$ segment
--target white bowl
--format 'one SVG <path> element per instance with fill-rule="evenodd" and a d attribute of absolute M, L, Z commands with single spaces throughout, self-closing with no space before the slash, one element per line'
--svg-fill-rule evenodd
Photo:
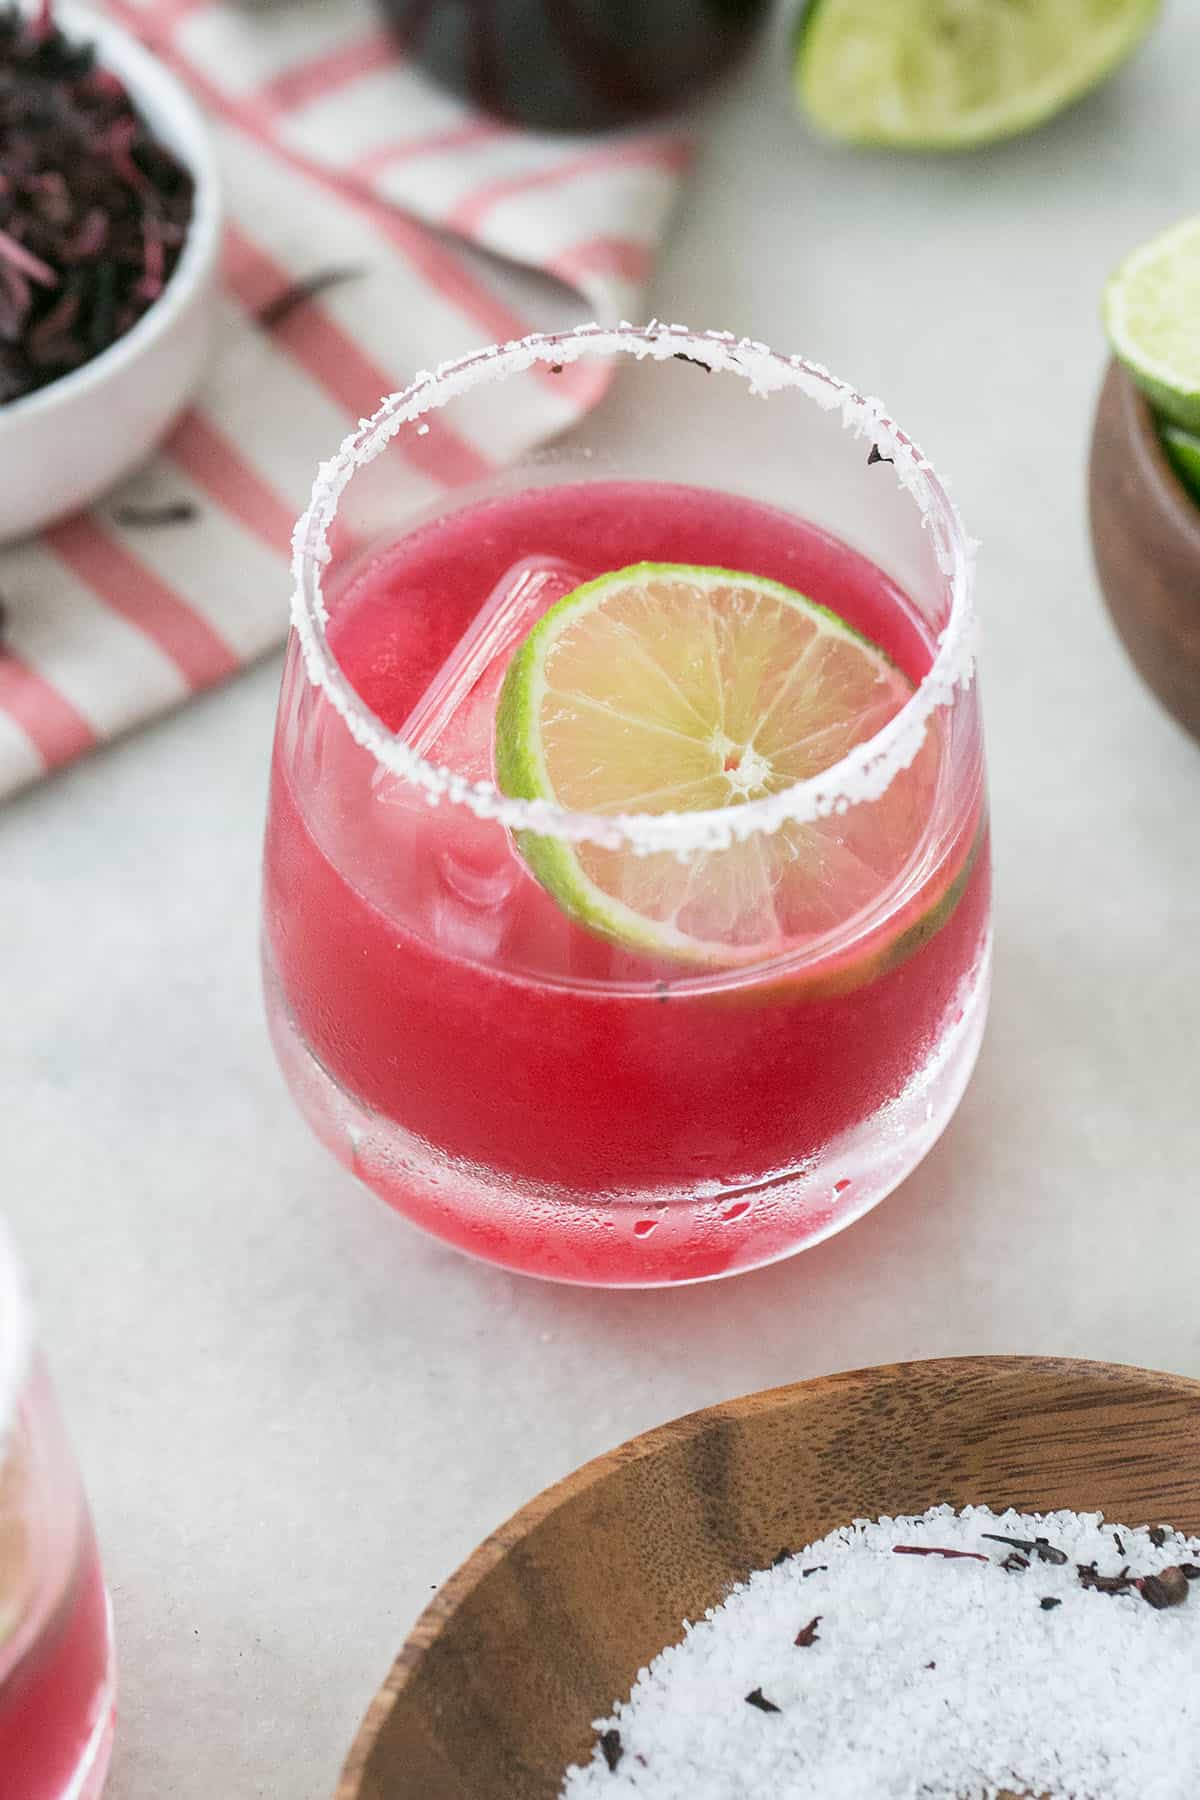
<path fill-rule="evenodd" d="M 213 321 L 222 214 L 219 175 L 210 133 L 202 114 L 178 80 L 130 35 L 87 7 L 62 5 L 57 15 L 70 38 L 95 42 L 100 63 L 119 75 L 152 130 L 187 165 L 196 183 L 193 216 L 182 254 L 163 292 L 128 333 L 81 368 L 20 399 L 0 405 L 0 543 L 27 535 L 56 519 L 86 507 L 141 462 L 167 431 L 194 391 L 206 359 Z"/>

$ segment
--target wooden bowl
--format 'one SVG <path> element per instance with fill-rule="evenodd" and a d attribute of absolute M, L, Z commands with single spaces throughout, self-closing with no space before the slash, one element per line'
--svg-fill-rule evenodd
<path fill-rule="evenodd" d="M 1164 706 L 1194 736 L 1200 739 L 1200 507 L 1181 484 L 1165 454 L 1146 401 L 1122 367 L 1111 363 L 1097 407 L 1091 450 L 1089 492 L 1092 541 L 1101 587 L 1112 619 L 1137 670 Z"/>
<path fill-rule="evenodd" d="M 627 1693 L 638 1670 L 746 1573 L 858 1516 L 922 1512 L 935 1503 L 1100 1510 L 1127 1524 L 1164 1522 L 1200 1534 L 1200 1381 L 1097 1363 L 1026 1358 L 971 1358 L 884 1367 L 824 1378 L 708 1408 L 650 1433 L 588 1465 L 532 1502 L 485 1542 L 428 1607 L 371 1706 L 346 1764 L 336 1800 L 554 1800 L 566 1765 L 591 1755 L 591 1722 Z"/>

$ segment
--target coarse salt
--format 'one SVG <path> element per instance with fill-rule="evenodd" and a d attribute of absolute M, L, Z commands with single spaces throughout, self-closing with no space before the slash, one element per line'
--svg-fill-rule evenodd
<path fill-rule="evenodd" d="M 658 323 L 638 329 L 623 321 L 618 326 L 584 325 L 565 332 L 533 335 L 419 372 L 407 388 L 386 398 L 318 471 L 310 503 L 293 532 L 293 620 L 309 677 L 341 716 L 351 736 L 382 768 L 425 790 L 434 805 L 445 798 L 503 826 L 637 853 L 670 852 L 682 858 L 778 831 L 789 822 L 802 824 L 880 797 L 922 749 L 932 716 L 974 680 L 977 628 L 973 599 L 974 542 L 967 538 L 953 503 L 925 457 L 888 417 L 880 401 L 864 396 L 802 356 L 783 356 L 752 340 Z M 833 765 L 740 806 L 646 814 L 574 813 L 551 802 L 504 795 L 490 782 L 455 784 L 454 771 L 428 761 L 400 735 L 386 731 L 360 702 L 328 646 L 321 568 L 331 560 L 328 540 L 346 486 L 406 427 L 479 387 L 518 375 L 538 364 L 564 368 L 591 354 L 666 361 L 680 357 L 741 379 L 760 396 L 791 390 L 841 418 L 844 429 L 869 441 L 918 510 L 946 585 L 949 609 L 931 666 L 903 706 L 871 737 L 855 745 Z"/>
<path fill-rule="evenodd" d="M 1134 1584 L 1117 1593 L 1086 1585 L 1092 1564 L 1100 1578 L 1147 1576 L 1197 1561 L 1199 1548 L 1176 1533 L 1106 1524 L 1101 1514 L 1052 1513 L 1044 1516 L 945 1506 L 914 1517 L 857 1521 L 752 1576 L 637 1675 L 631 1695 L 595 1726 L 600 1736 L 592 1762 L 566 1771 L 560 1800 L 992 1800 L 1004 1792 L 1066 1800 L 1193 1800 L 1200 1791 L 1200 1581 L 1185 1602 L 1157 1610 Z M 985 1534 L 1045 1543 L 1065 1556 L 1060 1563 L 988 1539 Z M 968 1552 L 956 1557 L 896 1554 L 900 1546 Z M 1166 1585 L 1183 1593 L 1178 1575 Z"/>

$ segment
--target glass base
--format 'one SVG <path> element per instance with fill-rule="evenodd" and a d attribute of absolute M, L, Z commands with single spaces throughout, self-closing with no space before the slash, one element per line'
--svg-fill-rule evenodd
<path fill-rule="evenodd" d="M 939 1041 L 900 1094 L 872 1117 L 801 1165 L 734 1186 L 706 1182 L 686 1191 L 587 1193 L 548 1187 L 452 1158 L 361 1103 L 333 1078 L 300 1037 L 268 958 L 265 968 L 267 1014 L 274 1047 L 292 1094 L 316 1133 L 346 1168 L 408 1220 L 466 1253 L 523 1274 L 579 1285 L 643 1288 L 689 1284 L 744 1272 L 788 1257 L 841 1231 L 879 1203 L 921 1162 L 948 1124 L 968 1083 L 984 1032 L 991 975 L 990 933 L 962 981 Z"/>

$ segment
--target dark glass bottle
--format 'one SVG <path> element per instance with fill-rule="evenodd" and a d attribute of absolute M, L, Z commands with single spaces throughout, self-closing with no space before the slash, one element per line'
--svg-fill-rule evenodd
<path fill-rule="evenodd" d="M 431 78 L 485 112 L 514 123 L 547 130 L 600 131 L 668 112 L 704 88 L 739 58 L 768 10 L 769 0 L 380 0 L 409 55 Z"/>

